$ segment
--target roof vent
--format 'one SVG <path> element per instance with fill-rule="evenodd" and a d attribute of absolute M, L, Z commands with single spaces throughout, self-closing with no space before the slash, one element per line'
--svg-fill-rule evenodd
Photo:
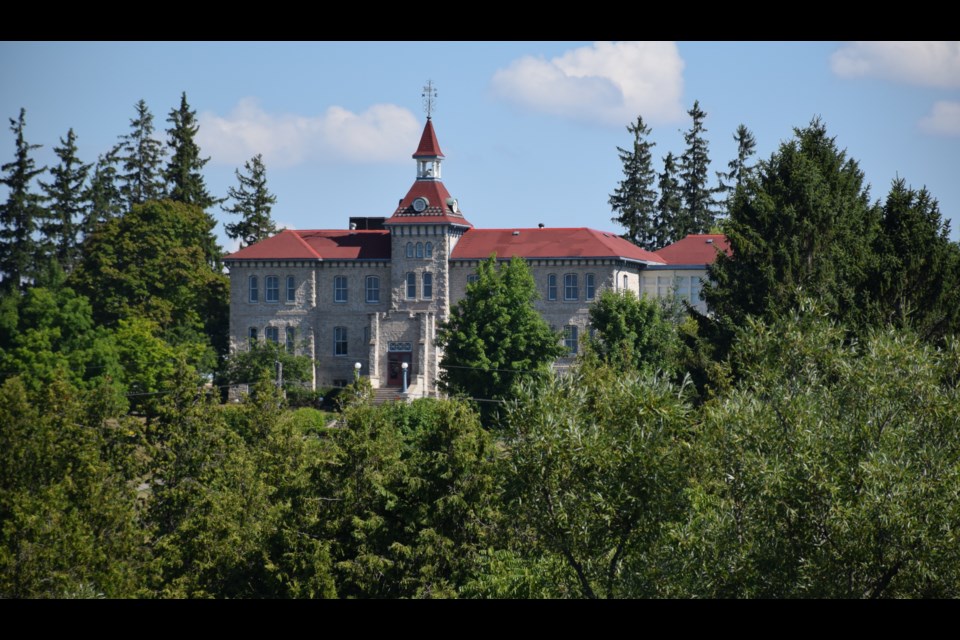
<path fill-rule="evenodd" d="M 543 229 L 545 227 L 544 223 L 538 223 L 538 228 Z"/>
<path fill-rule="evenodd" d="M 520 235 L 520 231 L 516 230 L 515 229 L 512 233 L 513 236 L 518 236 Z"/>
<path fill-rule="evenodd" d="M 706 238 L 706 243 L 709 244 L 713 244 L 714 240 L 715 239 L 709 238 L 707 240 Z"/>
<path fill-rule="evenodd" d="M 351 222 L 349 226 L 350 230 L 356 230 L 357 226 L 358 225 L 354 222 Z"/>

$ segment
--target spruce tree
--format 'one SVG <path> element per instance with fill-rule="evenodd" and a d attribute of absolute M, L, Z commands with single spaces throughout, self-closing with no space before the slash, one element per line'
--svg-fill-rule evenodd
<path fill-rule="evenodd" d="M 39 226 L 42 235 L 41 250 L 47 262 L 54 261 L 67 273 L 71 271 L 77 259 L 78 245 L 77 241 L 78 223 L 84 219 L 88 206 L 85 197 L 84 187 L 91 165 L 82 163 L 77 157 L 76 136 L 72 128 L 68 132 L 66 139 L 60 138 L 61 146 L 53 148 L 60 161 L 58 165 L 50 170 L 53 179 L 52 183 L 39 182 L 49 204 Z"/>
<path fill-rule="evenodd" d="M 18 289 L 22 279 L 31 277 L 36 251 L 36 245 L 33 235 L 38 217 L 42 215 L 41 196 L 31 191 L 31 181 L 46 168 L 37 168 L 29 153 L 42 145 L 27 143 L 24 138 L 25 120 L 25 109 L 21 108 L 18 120 L 10 118 L 11 128 L 16 138 L 16 152 L 14 161 L 0 167 L 4 173 L 0 183 L 8 188 L 7 200 L 0 208 L 0 273 L 3 279 L 0 286 L 9 292 Z"/>
<path fill-rule="evenodd" d="M 782 144 L 769 160 L 761 163 L 750 188 L 735 192 L 725 230 L 733 255 L 719 253 L 716 262 L 709 268 L 712 284 L 704 289 L 705 300 L 718 317 L 726 319 L 730 326 L 742 326 L 749 314 L 772 319 L 792 310 L 803 297 L 816 299 L 827 314 L 854 327 L 862 311 L 863 290 L 875 258 L 871 247 L 880 227 L 880 209 L 870 204 L 869 191 L 857 162 L 840 150 L 820 119 L 815 119 L 805 128 L 795 130 L 795 138 Z"/>
<path fill-rule="evenodd" d="M 226 234 L 233 239 L 240 239 L 242 247 L 256 243 L 276 233 L 276 226 L 271 217 L 272 205 L 276 203 L 276 197 L 269 192 L 266 183 L 265 169 L 262 159 L 262 155 L 258 154 L 245 164 L 246 176 L 236 169 L 239 188 L 228 188 L 228 196 L 235 201 L 232 207 L 222 207 L 226 212 L 243 216 L 239 222 L 225 225 Z"/>
<path fill-rule="evenodd" d="M 161 166 L 163 157 L 163 148 L 161 142 L 152 137 L 154 131 L 152 114 L 142 98 L 135 106 L 138 115 L 130 122 L 131 132 L 121 137 L 119 148 L 119 158 L 122 162 L 121 190 L 128 209 L 136 204 L 141 204 L 149 200 L 162 199 L 165 195 Z"/>
<path fill-rule="evenodd" d="M 728 208 L 734 192 L 745 184 L 746 180 L 755 173 L 755 166 L 747 164 L 749 158 L 755 154 L 756 141 L 753 134 L 744 124 L 740 124 L 733 136 L 738 146 L 737 157 L 729 162 L 727 172 L 717 172 L 718 184 L 717 193 L 722 195 L 726 210 Z"/>
<path fill-rule="evenodd" d="M 711 189 L 707 186 L 710 162 L 708 154 L 708 142 L 702 135 L 707 131 L 703 125 L 707 114 L 700 108 L 699 101 L 695 101 L 693 108 L 688 113 L 692 119 L 691 129 L 685 134 L 686 150 L 681 157 L 680 168 L 680 175 L 682 183 L 683 214 L 677 237 L 679 239 L 690 233 L 708 233 L 715 221 L 715 203 Z"/>
<path fill-rule="evenodd" d="M 627 229 L 623 237 L 633 243 L 645 249 L 656 250 L 658 241 L 656 229 L 656 193 L 653 188 L 656 177 L 652 167 L 651 150 L 655 144 L 645 139 L 652 132 L 644 123 L 640 115 L 635 123 L 627 126 L 627 130 L 634 135 L 633 148 L 629 150 L 618 147 L 619 156 L 623 164 L 623 179 L 609 199 L 609 204 L 617 215 L 611 219 Z"/>
<path fill-rule="evenodd" d="M 172 109 L 167 120 L 173 125 L 167 131 L 170 137 L 167 143 L 171 150 L 172 154 L 164 173 L 169 189 L 169 198 L 175 201 L 198 205 L 203 209 L 207 209 L 218 202 L 207 192 L 201 170 L 210 158 L 200 158 L 200 149 L 194 140 L 199 128 L 196 122 L 196 112 L 190 109 L 185 92 L 182 95 L 179 109 Z"/>
<path fill-rule="evenodd" d="M 88 204 L 85 217 L 81 223 L 81 229 L 84 239 L 88 239 L 100 225 L 123 214 L 125 207 L 125 202 L 118 183 L 117 158 L 118 148 L 115 147 L 105 154 L 99 156 L 85 195 Z"/>
<path fill-rule="evenodd" d="M 656 228 L 658 249 L 683 237 L 682 220 L 682 193 L 677 174 L 676 158 L 671 151 L 664 158 L 664 171 L 658 177 L 658 186 L 660 193 L 660 197 L 657 203 Z"/>

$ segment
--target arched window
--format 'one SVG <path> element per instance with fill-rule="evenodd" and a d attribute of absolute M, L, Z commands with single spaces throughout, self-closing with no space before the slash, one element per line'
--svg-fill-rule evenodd
<path fill-rule="evenodd" d="M 595 297 L 595 274 L 590 273 L 585 275 L 585 296 L 586 300 L 593 300 Z"/>
<path fill-rule="evenodd" d="M 409 241 L 406 245 L 406 258 L 410 258 L 414 257 L 414 252 L 413 243 Z"/>
<path fill-rule="evenodd" d="M 259 291 L 258 280 L 257 276 L 249 276 L 249 302 L 259 302 Z"/>
<path fill-rule="evenodd" d="M 428 258 L 432 258 L 433 256 L 433 246 L 432 242 L 427 242 L 425 245 L 425 257 Z"/>
<path fill-rule="evenodd" d="M 416 257 L 418 258 L 422 258 L 424 257 L 423 248 L 423 244 L 419 242 L 416 245 Z"/>
<path fill-rule="evenodd" d="M 565 292 L 564 299 L 567 300 L 577 300 L 579 295 L 578 292 L 578 279 L 577 274 L 565 274 L 564 279 Z"/>
<path fill-rule="evenodd" d="M 348 349 L 347 328 L 342 326 L 334 327 L 334 356 L 348 356 Z"/>
<path fill-rule="evenodd" d="M 551 301 L 555 301 L 557 298 L 557 276 L 554 274 L 548 274 L 547 291 L 547 300 Z"/>
<path fill-rule="evenodd" d="M 335 276 L 334 281 L 334 303 L 345 303 L 348 299 L 348 291 L 347 276 Z"/>
<path fill-rule="evenodd" d="M 285 344 L 287 352 L 291 354 L 295 354 L 295 328 L 291 326 L 287 326 L 285 330 Z"/>

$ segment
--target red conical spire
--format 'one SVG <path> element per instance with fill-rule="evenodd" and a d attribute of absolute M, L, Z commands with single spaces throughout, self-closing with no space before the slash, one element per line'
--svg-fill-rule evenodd
<path fill-rule="evenodd" d="M 429 157 L 445 157 L 440 149 L 436 134 L 430 118 L 428 116 L 418 148 L 412 157 L 414 158 Z"/>

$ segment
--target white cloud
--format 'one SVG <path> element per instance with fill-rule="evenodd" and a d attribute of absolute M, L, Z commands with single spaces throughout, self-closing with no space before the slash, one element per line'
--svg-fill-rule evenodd
<path fill-rule="evenodd" d="M 532 110 L 572 118 L 612 124 L 627 124 L 641 114 L 646 121 L 658 122 L 675 121 L 685 114 L 680 102 L 683 86 L 683 62 L 673 42 L 598 42 L 591 46 L 574 49 L 550 60 L 529 56 L 516 60 L 494 74 L 491 85 L 498 95 Z"/>
<path fill-rule="evenodd" d="M 855 42 L 844 46 L 831 56 L 831 68 L 838 76 L 846 78 L 865 76 L 879 77 L 917 85 L 944 88 L 960 88 L 960 42 L 937 41 L 933 42 Z"/>
<path fill-rule="evenodd" d="M 419 140 L 420 124 L 409 110 L 390 104 L 377 104 L 358 114 L 337 106 L 330 106 L 323 115 L 307 116 L 291 114 L 272 114 L 263 110 L 255 98 L 243 98 L 227 117 L 206 112 L 199 115 L 198 143 L 218 163 L 239 165 L 261 152 L 267 166 L 292 166 L 310 159 L 334 159 L 360 163 L 391 162 L 409 158 Z"/>
<path fill-rule="evenodd" d="M 931 114 L 920 120 L 919 125 L 922 131 L 933 134 L 951 135 L 960 136 L 960 102 L 945 101 L 941 100 L 934 103 Z"/>

